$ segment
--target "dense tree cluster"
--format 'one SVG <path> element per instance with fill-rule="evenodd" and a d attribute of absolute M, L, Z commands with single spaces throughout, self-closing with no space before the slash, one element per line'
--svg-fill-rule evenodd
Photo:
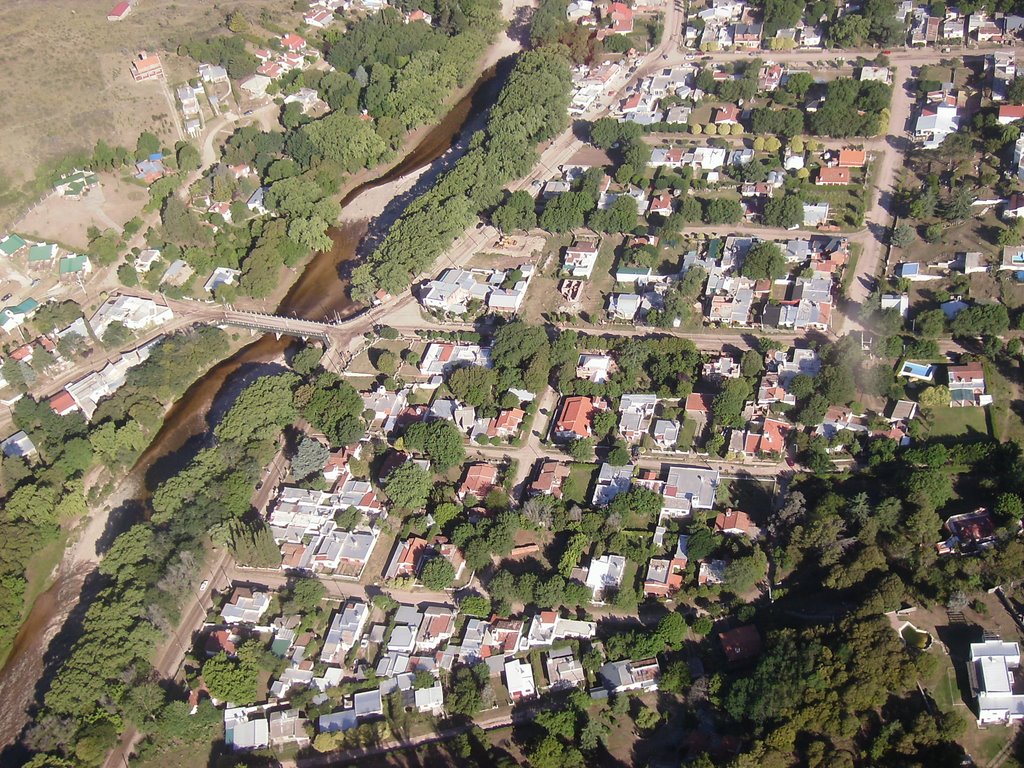
<path fill-rule="evenodd" d="M 558 51 L 543 49 L 523 54 L 513 70 L 488 118 L 487 127 L 475 136 L 466 155 L 427 192 L 414 201 L 391 229 L 378 249 L 352 275 L 353 296 L 366 299 L 380 288 L 395 294 L 407 287 L 411 279 L 429 265 L 471 222 L 474 216 L 500 202 L 502 184 L 525 175 L 535 160 L 537 143 L 555 135 L 565 125 L 570 79 L 568 63 Z"/>

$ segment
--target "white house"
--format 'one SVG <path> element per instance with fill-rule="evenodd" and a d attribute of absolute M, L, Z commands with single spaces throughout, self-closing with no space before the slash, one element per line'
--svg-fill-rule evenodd
<path fill-rule="evenodd" d="M 979 643 L 973 643 L 970 647 L 970 665 L 968 669 L 972 691 L 978 701 L 978 725 L 1016 722 L 1024 719 L 1024 688 L 1018 678 L 1020 667 L 1020 648 L 1017 642 L 1004 642 L 997 638 Z"/>

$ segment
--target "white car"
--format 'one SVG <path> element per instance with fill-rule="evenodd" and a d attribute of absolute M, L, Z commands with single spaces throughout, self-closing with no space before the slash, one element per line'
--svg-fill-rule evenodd
<path fill-rule="evenodd" d="M 204 593 L 207 589 L 209 585 L 209 581 L 207 580 L 203 580 L 200 585 L 199 587 L 199 591 L 200 593 Z"/>

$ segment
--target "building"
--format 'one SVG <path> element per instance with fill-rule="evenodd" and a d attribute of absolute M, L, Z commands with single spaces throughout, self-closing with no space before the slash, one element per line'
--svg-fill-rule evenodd
<path fill-rule="evenodd" d="M 574 657 L 572 647 L 567 646 L 552 650 L 547 653 L 546 668 L 551 690 L 559 690 L 584 686 L 586 682 L 586 672 L 579 660 Z"/>
<path fill-rule="evenodd" d="M 608 463 L 603 463 L 600 468 L 592 497 L 592 504 L 598 507 L 605 506 L 613 500 L 618 494 L 629 490 L 632 484 L 633 465 L 629 464 L 622 466 L 614 466 Z"/>
<path fill-rule="evenodd" d="M 585 396 L 572 396 L 564 399 L 554 426 L 553 437 L 558 440 L 569 441 L 577 439 L 588 438 L 592 437 L 593 417 L 594 412 L 606 410 L 607 407 L 603 399 Z"/>
<path fill-rule="evenodd" d="M 655 421 L 652 435 L 655 443 L 658 448 L 662 450 L 669 450 L 675 447 L 681 432 L 681 427 L 679 421 L 660 419 Z"/>
<path fill-rule="evenodd" d="M 340 610 L 336 612 L 324 641 L 320 659 L 327 664 L 338 664 L 342 662 L 348 651 L 356 645 L 366 626 L 370 613 L 368 605 L 364 602 L 353 598 L 348 600 Z"/>
<path fill-rule="evenodd" d="M 597 259 L 600 247 L 600 239 L 577 239 L 573 244 L 567 247 L 563 263 L 564 268 L 574 279 L 589 279 L 592 275 Z"/>
<path fill-rule="evenodd" d="M 562 486 L 571 473 L 570 466 L 554 460 L 542 459 L 538 461 L 535 479 L 528 485 L 528 492 L 532 495 L 550 495 L 558 498 L 562 498 Z"/>
<path fill-rule="evenodd" d="M 935 149 L 939 147 L 948 135 L 959 131 L 961 115 L 955 103 L 946 103 L 930 104 L 924 107 L 915 124 L 915 137 L 922 145 L 924 149 Z"/>
<path fill-rule="evenodd" d="M 599 669 L 599 675 L 608 690 L 613 693 L 621 693 L 634 690 L 651 691 L 657 690 L 660 673 L 660 668 L 656 657 L 647 660 L 608 662 Z"/>
<path fill-rule="evenodd" d="M 633 10 L 623 2 L 614 2 L 609 5 L 606 17 L 610 22 L 611 31 L 616 34 L 628 35 L 633 32 L 634 18 Z"/>
<path fill-rule="evenodd" d="M 947 367 L 947 374 L 952 406 L 982 406 L 991 404 L 993 398 L 986 393 L 986 386 L 984 369 L 982 363 L 975 362 L 967 364 Z"/>
<path fill-rule="evenodd" d="M 716 517 L 714 525 L 714 530 L 719 533 L 730 535 L 749 535 L 754 526 L 750 518 L 745 512 L 730 509 L 719 513 Z"/>
<path fill-rule="evenodd" d="M 524 661 L 511 659 L 505 662 L 504 670 L 506 685 L 513 702 L 529 699 L 536 695 L 536 687 L 533 674 L 532 666 L 528 660 Z"/>
<path fill-rule="evenodd" d="M 820 167 L 818 175 L 815 184 L 819 186 L 834 186 L 851 184 L 851 175 L 848 167 Z"/>
<path fill-rule="evenodd" d="M 617 366 L 613 358 L 606 354 L 580 354 L 576 370 L 576 376 L 598 384 L 607 382 L 613 372 L 617 372 Z"/>
<path fill-rule="evenodd" d="M 452 314 L 465 315 L 471 302 L 484 303 L 491 291 L 490 285 L 477 279 L 473 272 L 465 269 L 445 269 L 438 278 L 427 283 L 421 294 L 421 302 L 425 307 Z"/>
<path fill-rule="evenodd" d="M 156 54 L 150 54 L 142 50 L 130 64 L 130 72 L 133 79 L 137 82 L 153 79 L 164 79 L 164 74 L 159 56 Z"/>
<path fill-rule="evenodd" d="M 462 481 L 457 491 L 457 496 L 460 501 L 464 501 L 469 495 L 481 501 L 493 489 L 498 486 L 498 471 L 495 465 L 482 462 L 471 464 L 465 470 Z"/>
<path fill-rule="evenodd" d="M 592 600 L 596 603 L 602 602 L 608 590 L 617 590 L 621 585 L 626 565 L 626 560 L 622 555 L 606 555 L 592 559 L 587 574 L 585 583 L 592 591 L 593 595 Z"/>
<path fill-rule="evenodd" d="M 132 5 L 128 2 L 119 2 L 107 13 L 107 20 L 116 22 L 124 19 L 131 11 Z"/>
<path fill-rule="evenodd" d="M 225 744 L 235 751 L 241 751 L 266 748 L 270 742 L 269 723 L 263 712 L 263 707 L 236 707 L 226 709 L 224 713 L 224 738 Z"/>
<path fill-rule="evenodd" d="M 709 510 L 713 507 L 720 479 L 720 470 L 704 467 L 670 466 L 667 471 L 665 480 L 661 480 L 658 475 L 649 470 L 642 471 L 634 483 L 663 495 L 663 507 L 660 513 L 660 518 L 688 517 L 693 510 Z"/>
<path fill-rule="evenodd" d="M 866 151 L 862 149 L 857 149 L 845 148 L 838 151 L 838 168 L 863 168 L 867 161 Z"/>
<path fill-rule="evenodd" d="M 590 639 L 596 636 L 596 623 L 591 621 L 582 621 L 563 618 L 554 610 L 542 612 L 533 616 L 530 623 L 528 632 L 523 636 L 520 645 L 522 651 L 537 647 L 546 647 L 557 641 L 567 639 Z"/>
<path fill-rule="evenodd" d="M 254 591 L 247 587 L 235 587 L 230 598 L 221 611 L 222 618 L 229 623 L 246 623 L 255 624 L 270 607 L 271 597 L 267 592 Z"/>
<path fill-rule="evenodd" d="M 421 374 L 428 376 L 438 375 L 447 373 L 454 367 L 462 365 L 479 365 L 487 368 L 491 367 L 490 349 L 474 344 L 455 344 L 444 342 L 433 342 L 425 349 L 419 368 Z"/>
<path fill-rule="evenodd" d="M 37 454 L 37 450 L 34 444 L 25 431 L 18 431 L 7 438 L 0 443 L 0 452 L 5 457 L 12 458 L 16 457 L 28 459 Z"/>
<path fill-rule="evenodd" d="M 652 558 L 649 563 L 644 583 L 644 592 L 645 596 L 668 598 L 682 587 L 684 572 L 688 563 L 688 555 L 687 551 L 688 535 L 679 535 L 676 551 L 672 558 Z"/>
<path fill-rule="evenodd" d="M 1000 105 L 998 111 L 997 120 L 1000 125 L 1007 125 L 1019 120 L 1024 119 L 1024 106 L 1014 105 Z"/>
<path fill-rule="evenodd" d="M 1021 680 L 1019 643 L 1005 642 L 997 637 L 970 645 L 970 660 L 968 671 L 972 692 L 978 703 L 977 725 L 1018 722 L 1024 718 L 1024 687 Z"/>
<path fill-rule="evenodd" d="M 204 290 L 209 293 L 213 293 L 222 286 L 227 286 L 234 285 L 241 274 L 239 270 L 227 267 L 216 267 L 204 285 Z"/>
<path fill-rule="evenodd" d="M 638 443 L 650 428 L 657 405 L 657 396 L 652 394 L 623 394 L 620 401 L 620 414 L 618 426 L 619 432 L 628 443 Z"/>

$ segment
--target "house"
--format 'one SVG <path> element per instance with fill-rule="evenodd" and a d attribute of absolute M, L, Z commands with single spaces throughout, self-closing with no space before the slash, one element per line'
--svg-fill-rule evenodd
<path fill-rule="evenodd" d="M 536 695 L 536 687 L 534 679 L 532 666 L 528 660 L 509 659 L 504 663 L 504 670 L 506 686 L 513 702 L 529 699 Z"/>
<path fill-rule="evenodd" d="M 672 420 L 659 419 L 654 423 L 653 438 L 657 447 L 663 450 L 669 450 L 675 447 L 680 435 L 681 429 L 680 422 Z"/>
<path fill-rule="evenodd" d="M 129 2 L 119 2 L 107 13 L 107 21 L 119 21 L 124 19 L 130 12 L 132 7 Z"/>
<path fill-rule="evenodd" d="M 817 203 L 805 203 L 803 205 L 803 222 L 805 227 L 810 228 L 818 227 L 826 223 L 829 217 L 830 209 L 829 203 L 825 202 Z"/>
<path fill-rule="evenodd" d="M 607 382 L 611 374 L 618 370 L 614 360 L 609 354 L 581 354 L 577 362 L 576 373 L 577 378 L 585 379 L 598 384 Z"/>
<path fill-rule="evenodd" d="M 835 186 L 849 184 L 851 181 L 850 171 L 848 167 L 820 167 L 815 184 L 819 186 Z"/>
<path fill-rule="evenodd" d="M 628 443 L 637 443 L 650 428 L 657 405 L 657 396 L 652 394 L 625 394 L 621 396 L 619 410 L 620 415 L 618 427 L 620 433 Z"/>
<path fill-rule="evenodd" d="M 13 458 L 23 458 L 27 459 L 37 454 L 37 450 L 34 444 L 25 431 L 18 431 L 7 438 L 0 443 L 0 452 L 4 457 Z"/>
<path fill-rule="evenodd" d="M 465 314 L 471 302 L 484 303 L 492 287 L 478 280 L 472 271 L 451 268 L 444 270 L 438 278 L 427 283 L 420 295 L 421 302 L 425 307 L 453 314 Z"/>
<path fill-rule="evenodd" d="M 648 569 L 644 583 L 644 596 L 669 597 L 681 588 L 683 583 L 683 577 L 688 561 L 687 550 L 688 536 L 680 534 L 675 555 L 671 558 L 652 558 L 649 562 Z"/>
<path fill-rule="evenodd" d="M 527 489 L 531 495 L 550 495 L 558 498 L 562 498 L 562 486 L 571 473 L 569 465 L 553 460 L 542 459 L 538 461 L 536 476 Z"/>
<path fill-rule="evenodd" d="M 756 49 L 760 46 L 762 34 L 762 24 L 758 23 L 739 23 L 734 25 L 733 30 L 733 47 L 745 50 L 752 50 Z"/>
<path fill-rule="evenodd" d="M 422 653 L 435 650 L 442 644 L 451 639 L 454 630 L 456 615 L 456 611 L 448 606 L 432 605 L 423 609 L 423 617 L 415 637 L 415 648 L 417 652 Z"/>
<path fill-rule="evenodd" d="M 460 501 L 464 501 L 469 495 L 477 499 L 483 499 L 493 489 L 498 485 L 498 471 L 495 465 L 482 462 L 469 464 L 466 469 L 456 495 Z"/>
<path fill-rule="evenodd" d="M 248 97 L 253 99 L 265 97 L 267 94 L 267 90 L 273 79 L 262 74 L 254 74 L 239 83 L 239 87 Z"/>
<path fill-rule="evenodd" d="M 912 420 L 916 417 L 918 408 L 918 403 L 914 401 L 904 400 L 900 399 L 895 402 L 889 412 L 887 419 L 892 422 L 908 422 Z"/>
<path fill-rule="evenodd" d="M 538 647 L 546 647 L 557 641 L 568 639 L 593 639 L 596 635 L 596 623 L 592 621 L 581 621 L 562 617 L 557 611 L 549 610 L 533 615 L 528 630 L 521 640 L 520 650 L 528 650 Z"/>
<path fill-rule="evenodd" d="M 633 465 L 615 466 L 608 463 L 603 463 L 600 468 L 592 497 L 592 504 L 599 507 L 608 505 L 619 493 L 627 491 L 632 486 Z"/>
<path fill-rule="evenodd" d="M 0 240 L 0 254 L 7 257 L 12 257 L 18 254 L 19 252 L 28 247 L 28 243 L 23 238 L 16 234 L 9 234 Z"/>
<path fill-rule="evenodd" d="M 1005 642 L 996 637 L 970 645 L 970 663 L 968 667 L 968 675 L 972 692 L 978 703 L 977 725 L 1018 722 L 1024 718 L 1024 691 L 1020 671 L 1020 648 L 1017 642 Z"/>
<path fill-rule="evenodd" d="M 986 393 L 985 375 L 982 363 L 976 362 L 957 366 L 951 366 L 947 367 L 948 382 L 952 406 L 982 406 L 991 404 L 993 398 Z"/>
<path fill-rule="evenodd" d="M 623 2 L 614 2 L 609 5 L 606 17 L 611 21 L 610 28 L 613 33 L 627 35 L 633 31 L 633 10 Z"/>
<path fill-rule="evenodd" d="M 500 411 L 497 416 L 487 421 L 485 433 L 489 438 L 511 438 L 516 435 L 525 416 L 525 411 L 519 408 L 514 408 Z"/>
<path fill-rule="evenodd" d="M 673 212 L 673 198 L 671 192 L 666 191 L 651 198 L 647 211 L 647 215 L 659 215 L 667 217 Z"/>
<path fill-rule="evenodd" d="M 845 148 L 839 150 L 838 157 L 838 168 L 863 168 L 867 161 L 866 155 L 866 151 L 862 149 L 855 149 Z"/>
<path fill-rule="evenodd" d="M 1024 217 L 1024 194 L 1017 192 L 1013 192 L 1009 196 L 1002 212 L 1002 218 L 1006 220 L 1011 220 Z"/>
<path fill-rule="evenodd" d="M 1024 119 L 1024 106 L 1012 105 L 1000 105 L 998 111 L 997 120 L 1000 125 L 1007 125 L 1018 120 Z"/>
<path fill-rule="evenodd" d="M 710 510 L 713 506 L 720 479 L 720 470 L 705 467 L 671 466 L 667 469 L 665 480 L 661 480 L 658 475 L 649 470 L 642 471 L 633 482 L 663 496 L 663 505 L 659 518 L 677 518 L 689 516 L 693 510 Z"/>
<path fill-rule="evenodd" d="M 491 367 L 490 349 L 474 344 L 455 344 L 444 342 L 432 342 L 424 352 L 419 367 L 420 373 L 427 376 L 433 376 L 447 373 L 455 367 L 465 365 L 477 365 L 487 368 Z"/>
<path fill-rule="evenodd" d="M 960 514 L 949 517 L 944 524 L 945 529 L 951 534 L 949 539 L 937 545 L 937 549 L 940 554 L 947 554 L 957 551 L 972 553 L 980 552 L 992 548 L 996 540 L 996 528 L 991 516 L 985 508 L 979 508 L 973 512 Z"/>
<path fill-rule="evenodd" d="M 576 0 L 568 4 L 567 11 L 567 20 L 571 22 L 577 22 L 590 16 L 593 11 L 593 4 L 592 0 Z"/>
<path fill-rule="evenodd" d="M 859 78 L 861 82 L 873 81 L 880 82 L 887 85 L 891 85 L 892 78 L 892 74 L 889 68 L 885 67 L 864 66 L 860 69 Z"/>
<path fill-rule="evenodd" d="M 0 328 L 6 332 L 9 333 L 22 325 L 27 320 L 31 318 L 39 307 L 39 303 L 34 299 L 30 297 L 15 305 L 6 307 L 0 310 Z"/>
<path fill-rule="evenodd" d="M 713 585 L 720 585 L 724 583 L 725 577 L 725 570 L 728 563 L 723 560 L 702 561 L 699 566 L 698 575 L 698 586 Z"/>
<path fill-rule="evenodd" d="M 321 660 L 326 664 L 338 664 L 342 662 L 347 652 L 357 644 L 367 624 L 370 613 L 368 605 L 364 602 L 351 597 L 334 616 L 323 643 L 321 654 Z"/>
<path fill-rule="evenodd" d="M 635 690 L 652 691 L 657 690 L 660 673 L 660 667 L 656 658 L 635 661 L 628 661 L 608 662 L 601 667 L 598 674 L 610 692 L 615 693 L 622 693 Z"/>
<path fill-rule="evenodd" d="M 716 108 L 713 120 L 715 125 L 724 125 L 731 126 L 739 123 L 740 109 L 735 105 L 729 104 L 724 106 Z"/>
<path fill-rule="evenodd" d="M 737 663 L 754 659 L 760 654 L 762 647 L 762 640 L 755 625 L 746 625 L 723 632 L 719 634 L 719 641 L 728 663 Z"/>
<path fill-rule="evenodd" d="M 307 747 L 310 743 L 310 738 L 306 730 L 308 722 L 297 709 L 282 710 L 269 713 L 269 746 L 281 746 L 295 743 L 300 748 Z"/>
<path fill-rule="evenodd" d="M 202 88 L 194 88 L 187 83 L 176 88 L 176 94 L 180 103 L 183 114 L 187 117 L 194 117 L 200 115 L 200 107 L 197 95 L 203 92 Z"/>
<path fill-rule="evenodd" d="M 644 303 L 644 297 L 636 294 L 628 293 L 616 293 L 609 295 L 608 302 L 608 313 L 610 318 L 619 320 L 630 321 L 635 320 Z"/>
<path fill-rule="evenodd" d="M 235 284 L 241 274 L 239 270 L 226 267 L 216 267 L 204 285 L 204 290 L 210 293 L 213 293 L 222 286 L 229 286 Z"/>
<path fill-rule="evenodd" d="M 229 82 L 229 77 L 227 71 L 223 66 L 207 64 L 204 63 L 199 65 L 198 72 L 200 79 L 205 83 L 225 83 Z"/>
<path fill-rule="evenodd" d="M 60 392 L 49 399 L 48 404 L 51 409 L 59 416 L 65 416 L 80 409 L 72 396 L 65 390 L 61 390 Z"/>
<path fill-rule="evenodd" d="M 27 262 L 30 268 L 42 268 L 49 269 L 56 258 L 58 254 L 58 245 L 50 243 L 38 243 L 30 246 L 28 251 Z"/>
<path fill-rule="evenodd" d="M 414 705 L 417 711 L 421 713 L 426 713 L 437 716 L 443 713 L 444 695 L 441 683 L 438 680 L 434 685 L 428 688 L 420 688 L 414 689 Z"/>
<path fill-rule="evenodd" d="M 880 309 L 883 311 L 890 310 L 894 310 L 903 318 L 907 317 L 909 309 L 909 295 L 905 293 L 899 294 L 882 294 L 880 301 Z"/>
<path fill-rule="evenodd" d="M 149 185 L 153 183 L 167 174 L 168 170 L 164 164 L 160 153 L 155 153 L 147 159 L 139 161 L 135 164 L 136 172 L 134 177 Z"/>
<path fill-rule="evenodd" d="M 958 108 L 955 103 L 944 103 L 930 104 L 924 107 L 915 124 L 915 139 L 922 143 L 923 149 L 935 149 L 939 147 L 947 136 L 959 130 L 961 116 Z"/>
<path fill-rule="evenodd" d="M 269 724 L 260 707 L 235 707 L 224 710 L 224 738 L 225 744 L 235 751 L 240 751 L 266 748 L 270 744 Z"/>
<path fill-rule="evenodd" d="M 292 52 L 300 52 L 306 49 L 306 40 L 300 36 L 293 33 L 289 33 L 280 37 L 280 43 L 285 50 Z"/>
<path fill-rule="evenodd" d="M 551 690 L 560 690 L 578 687 L 586 685 L 587 679 L 586 672 L 581 663 L 573 654 L 573 649 L 568 646 L 550 650 L 546 655 L 546 668 Z"/>
<path fill-rule="evenodd" d="M 607 410 L 607 405 L 603 399 L 586 396 L 572 396 L 564 399 L 554 427 L 553 435 L 557 440 L 566 441 L 582 438 L 588 438 L 592 436 L 592 421 L 594 412 Z"/>
<path fill-rule="evenodd" d="M 592 275 L 600 247 L 600 239 L 577 239 L 573 244 L 567 247 L 563 264 L 564 269 L 575 279 L 589 279 Z"/>
<path fill-rule="evenodd" d="M 1004 246 L 1002 253 L 1002 259 L 998 270 L 1012 270 L 1016 272 L 1024 269 L 1024 246 Z"/>
<path fill-rule="evenodd" d="M 324 28 L 333 22 L 335 18 L 334 12 L 325 8 L 311 8 L 303 17 L 304 23 L 309 26 L 320 29 Z"/>
<path fill-rule="evenodd" d="M 715 519 L 714 528 L 716 532 L 728 535 L 737 535 L 744 536 L 749 535 L 754 527 L 750 518 L 745 512 L 734 510 L 730 508 L 725 511 L 718 514 Z"/>
<path fill-rule="evenodd" d="M 141 51 L 131 63 L 129 69 L 134 81 L 138 82 L 153 79 L 164 79 L 164 74 L 159 56 L 156 54 L 150 54 L 145 51 Z"/>
<path fill-rule="evenodd" d="M 593 558 L 588 569 L 585 583 L 592 591 L 592 600 L 596 603 L 602 602 L 609 590 L 617 590 L 621 585 L 626 565 L 626 560 L 623 556 L 605 554 L 598 558 Z"/>
<path fill-rule="evenodd" d="M 255 624 L 270 607 L 271 597 L 267 592 L 255 591 L 247 587 L 235 587 L 230 598 L 221 611 L 222 618 L 229 623 L 246 623 Z"/>

